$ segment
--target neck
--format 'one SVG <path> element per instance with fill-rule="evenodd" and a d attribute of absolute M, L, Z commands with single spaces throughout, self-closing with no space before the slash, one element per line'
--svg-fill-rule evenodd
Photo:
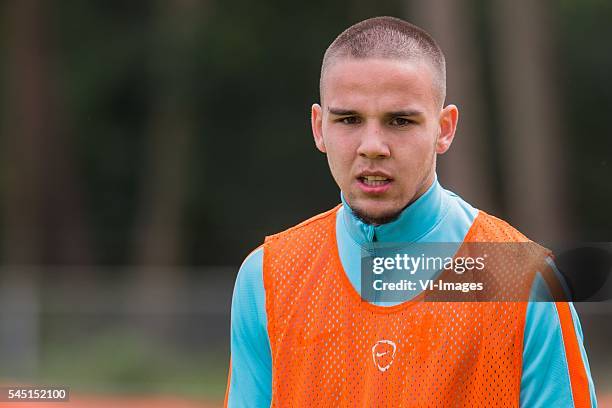
<path fill-rule="evenodd" d="M 444 214 L 447 208 L 447 203 L 441 187 L 435 177 L 430 186 L 421 196 L 404 208 L 398 216 L 390 222 L 378 224 L 369 224 L 360 219 L 352 210 L 342 194 L 343 206 L 343 222 L 352 238 L 359 244 L 366 245 L 372 241 L 383 242 L 414 242 L 431 230 L 437 224 Z"/>

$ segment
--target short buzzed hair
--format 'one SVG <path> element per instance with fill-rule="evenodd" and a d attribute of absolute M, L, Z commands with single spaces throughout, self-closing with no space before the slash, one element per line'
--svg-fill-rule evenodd
<path fill-rule="evenodd" d="M 341 58 L 353 58 L 357 59 L 372 58 L 383 58 L 403 60 L 427 60 L 434 70 L 434 86 L 439 96 L 440 106 L 444 102 L 446 91 L 446 66 L 444 54 L 434 39 L 424 30 L 399 18 L 385 16 L 371 18 L 355 24 L 344 31 L 332 42 L 325 52 L 322 64 L 320 80 L 320 96 L 323 97 L 323 84 L 325 72 L 334 62 Z"/>

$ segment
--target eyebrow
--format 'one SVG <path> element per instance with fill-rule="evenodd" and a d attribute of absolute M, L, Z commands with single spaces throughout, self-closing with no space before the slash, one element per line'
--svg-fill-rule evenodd
<path fill-rule="evenodd" d="M 393 116 L 391 117 L 402 116 L 419 116 L 423 114 L 423 112 L 418 110 L 402 110 L 400 111 L 396 111 L 387 113 L 387 116 Z"/>
<path fill-rule="evenodd" d="M 419 116 L 423 114 L 423 112 L 418 110 L 414 110 L 408 109 L 410 110 L 404 110 L 389 112 L 384 115 L 390 117 L 406 116 L 410 117 L 411 116 Z M 328 110 L 329 113 L 334 115 L 341 116 L 358 115 L 358 112 L 354 110 L 338 108 L 329 107 Z"/>
<path fill-rule="evenodd" d="M 328 107 L 328 112 L 334 115 L 342 116 L 355 115 L 359 113 L 357 111 L 344 109 L 338 108 Z"/>

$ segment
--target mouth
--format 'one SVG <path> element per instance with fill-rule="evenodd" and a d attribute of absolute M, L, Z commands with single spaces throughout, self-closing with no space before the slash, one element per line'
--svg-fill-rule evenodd
<path fill-rule="evenodd" d="M 393 181 L 393 179 L 387 175 L 380 173 L 376 174 L 368 173 L 362 173 L 357 177 L 358 183 L 362 191 L 372 194 L 379 194 L 383 193 L 387 191 Z"/>
<path fill-rule="evenodd" d="M 362 176 L 357 178 L 364 184 L 368 186 L 376 187 L 385 185 L 391 182 L 391 179 L 384 176 Z"/>

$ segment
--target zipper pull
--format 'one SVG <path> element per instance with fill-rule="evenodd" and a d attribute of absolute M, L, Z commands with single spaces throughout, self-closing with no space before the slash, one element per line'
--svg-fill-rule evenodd
<path fill-rule="evenodd" d="M 370 242 L 375 242 L 376 238 L 375 237 L 375 227 L 371 225 L 370 225 L 366 228 L 368 228 L 367 233 L 367 240 Z"/>

